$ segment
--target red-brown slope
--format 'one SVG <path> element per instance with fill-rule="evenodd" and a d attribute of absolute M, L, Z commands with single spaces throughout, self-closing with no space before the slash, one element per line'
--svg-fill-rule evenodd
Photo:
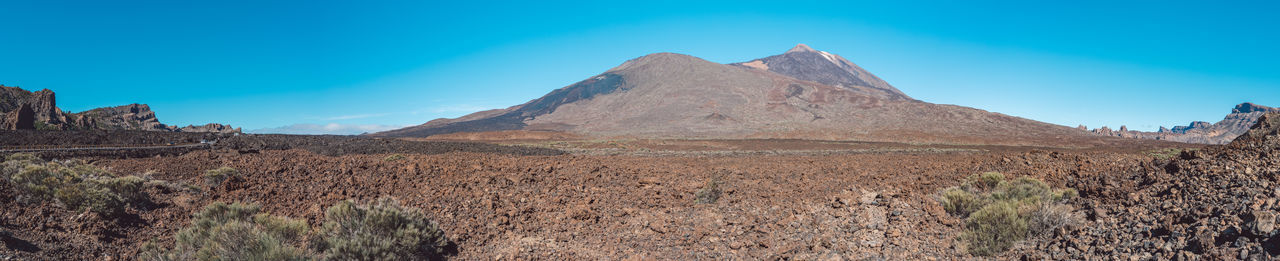
<path fill-rule="evenodd" d="M 796 78 L 747 66 L 724 65 L 681 54 L 658 53 L 631 60 L 602 74 L 558 90 L 528 103 L 501 110 L 487 111 L 452 120 L 436 120 L 423 125 L 374 134 L 378 136 L 401 137 L 422 137 L 446 133 L 515 130 L 558 130 L 590 137 L 696 138 L 777 138 L 844 139 L 908 142 L 1001 144 L 1045 144 L 1069 146 L 1098 139 L 1075 129 L 959 106 L 930 104 L 900 97 L 867 93 L 870 87 L 845 85 L 835 86 Z M 891 88 L 871 75 L 865 72 L 863 84 Z M 820 54 L 815 52 L 794 52 L 787 55 Z M 821 62 L 832 63 L 824 58 Z"/>

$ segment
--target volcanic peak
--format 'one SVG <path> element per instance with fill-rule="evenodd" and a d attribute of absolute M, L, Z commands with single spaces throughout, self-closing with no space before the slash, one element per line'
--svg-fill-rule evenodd
<path fill-rule="evenodd" d="M 805 44 L 801 43 L 800 43 L 786 52 L 785 53 L 809 52 L 820 52 L 814 49 L 813 49 Z"/>

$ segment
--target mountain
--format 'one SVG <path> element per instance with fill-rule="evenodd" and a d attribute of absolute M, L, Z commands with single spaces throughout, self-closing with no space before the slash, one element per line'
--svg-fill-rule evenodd
<path fill-rule="evenodd" d="M 45 89 L 34 92 L 27 91 L 20 88 L 0 85 L 0 130 L 34 129 L 49 130 L 133 130 L 191 132 L 212 132 L 231 133 L 240 132 L 240 128 L 233 128 L 228 125 L 212 123 L 206 125 L 181 127 L 165 125 L 159 122 L 154 113 L 147 104 L 134 104 L 111 107 L 98 108 L 78 113 L 66 113 L 56 106 L 55 92 Z"/>
<path fill-rule="evenodd" d="M 1107 136 L 1161 140 L 1191 143 L 1216 144 L 1228 144 L 1238 136 L 1247 132 L 1257 121 L 1259 117 L 1270 112 L 1280 112 L 1280 108 L 1268 107 L 1247 102 L 1236 105 L 1221 121 L 1212 124 L 1204 121 L 1195 121 L 1186 126 L 1177 126 L 1171 129 L 1162 127 L 1156 132 L 1150 132 L 1132 131 L 1123 126 L 1118 130 L 1113 130 L 1107 127 L 1089 130 L 1092 134 Z M 1086 129 L 1082 125 L 1079 129 Z"/>
<path fill-rule="evenodd" d="M 734 65 L 766 70 L 801 80 L 817 82 L 825 85 L 841 87 L 857 93 L 893 101 L 912 100 L 909 96 L 867 71 L 840 56 L 826 52 L 815 50 L 804 44 L 799 44 L 783 54 L 768 57 L 747 62 L 731 64 Z"/>
<path fill-rule="evenodd" d="M 1074 129 L 966 107 L 934 104 L 914 100 L 882 80 L 841 57 L 799 45 L 786 53 L 743 63 L 721 64 L 682 54 L 657 53 L 630 60 L 603 73 L 554 91 L 540 98 L 508 108 L 479 112 L 454 119 L 436 119 L 421 125 L 372 134 L 387 137 L 422 137 L 447 133 L 519 130 L 561 131 L 595 137 L 704 138 L 791 138 L 946 143 L 1011 144 L 1039 144 L 1046 141 L 1058 144 L 1075 144 L 1070 140 L 1090 136 Z"/>

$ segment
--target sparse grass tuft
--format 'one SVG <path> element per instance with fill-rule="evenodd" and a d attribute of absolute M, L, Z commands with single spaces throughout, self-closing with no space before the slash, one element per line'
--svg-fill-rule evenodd
<path fill-rule="evenodd" d="M 695 193 L 695 204 L 711 204 L 716 202 L 719 198 L 721 194 L 721 189 L 719 188 L 720 182 L 718 178 L 710 178 L 704 185 L 704 186 Z"/>
<path fill-rule="evenodd" d="M 1146 154 L 1160 160 L 1168 160 L 1178 156 L 1182 153 L 1183 149 L 1177 148 L 1166 148 L 1164 149 L 1160 149 L 1148 151 L 1147 150 Z"/>
<path fill-rule="evenodd" d="M 216 169 L 209 170 L 204 174 L 204 178 L 206 183 L 209 187 L 215 187 L 221 184 L 226 180 L 241 175 L 236 169 L 229 167 L 224 166 Z"/>
<path fill-rule="evenodd" d="M 393 154 L 384 158 L 383 161 L 388 162 L 396 161 L 401 160 L 406 158 L 404 155 L 400 154 Z"/>
<path fill-rule="evenodd" d="M 1044 182 L 1030 177 L 1022 177 L 1007 181 L 1002 173 L 988 172 L 968 177 L 961 186 L 944 189 L 938 198 L 939 202 L 948 213 L 966 218 L 964 229 L 960 237 L 971 254 L 982 256 L 990 256 L 1006 250 L 1032 234 L 1041 235 L 1049 235 L 1077 228 L 1084 220 L 1071 206 L 1061 203 L 1077 196 L 1077 192 L 1073 189 L 1054 190 Z"/>

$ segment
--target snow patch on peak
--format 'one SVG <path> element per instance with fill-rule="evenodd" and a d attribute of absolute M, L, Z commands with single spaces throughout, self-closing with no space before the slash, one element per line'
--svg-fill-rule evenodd
<path fill-rule="evenodd" d="M 837 65 L 840 65 L 839 60 L 838 62 L 837 56 L 834 55 L 824 51 L 818 51 L 824 58 L 833 63 Z"/>

